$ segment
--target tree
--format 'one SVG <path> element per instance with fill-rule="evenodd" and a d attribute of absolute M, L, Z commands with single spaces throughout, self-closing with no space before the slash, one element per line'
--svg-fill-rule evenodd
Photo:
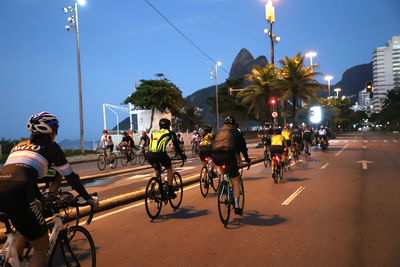
<path fill-rule="evenodd" d="M 289 58 L 285 55 L 284 59 L 278 60 L 282 67 L 278 69 L 278 78 L 276 82 L 277 87 L 280 92 L 280 96 L 284 102 L 291 97 L 292 99 L 292 115 L 294 124 L 296 124 L 296 106 L 298 101 L 301 100 L 308 104 L 317 97 L 317 90 L 323 90 L 326 88 L 317 81 L 316 81 L 314 77 L 322 74 L 318 72 L 313 72 L 313 67 L 304 67 L 304 57 L 299 52 L 295 57 Z"/>
<path fill-rule="evenodd" d="M 243 79 L 231 80 L 227 79 L 225 83 L 220 87 L 218 92 L 219 104 L 219 113 L 224 117 L 231 115 L 234 116 L 240 125 L 246 125 L 250 118 L 247 114 L 248 106 L 244 105 L 237 99 L 235 95 L 230 95 L 229 88 L 238 89 L 242 88 Z M 207 103 L 211 108 L 212 112 L 216 113 L 216 96 L 212 96 L 207 98 Z M 236 92 L 233 93 L 236 94 Z"/>
<path fill-rule="evenodd" d="M 256 65 L 252 70 L 252 73 L 246 75 L 246 79 L 252 83 L 247 86 L 241 91 L 237 95 L 238 98 L 241 99 L 241 103 L 248 106 L 248 114 L 253 113 L 252 116 L 258 120 L 270 110 L 268 101 L 271 96 L 277 96 L 277 91 L 275 90 L 276 74 L 276 70 L 273 64 L 267 64 L 265 68 Z"/>
<path fill-rule="evenodd" d="M 182 109 L 177 117 L 177 124 L 179 125 L 180 131 L 185 132 L 183 131 L 187 131 L 191 132 L 195 130 L 204 125 L 204 123 L 201 117 L 201 110 L 198 108 L 191 105 L 185 105 L 183 109 Z"/>
<path fill-rule="evenodd" d="M 382 123 L 388 124 L 389 128 L 392 129 L 398 129 L 400 125 L 400 91 L 395 90 L 391 90 L 387 92 L 387 97 L 384 102 L 383 108 L 381 112 L 379 117 L 382 121 Z"/>
<path fill-rule="evenodd" d="M 176 85 L 165 78 L 163 74 L 155 74 L 158 79 L 154 80 L 140 80 L 140 85 L 136 87 L 136 91 L 126 98 L 123 103 L 126 104 L 130 103 L 140 108 L 145 109 L 151 109 L 152 112 L 149 127 L 146 131 L 150 132 L 153 124 L 154 114 L 155 109 L 157 109 L 161 112 L 165 112 L 169 111 L 174 115 L 179 114 L 179 110 L 183 107 L 184 99 L 183 101 L 182 93 Z"/>

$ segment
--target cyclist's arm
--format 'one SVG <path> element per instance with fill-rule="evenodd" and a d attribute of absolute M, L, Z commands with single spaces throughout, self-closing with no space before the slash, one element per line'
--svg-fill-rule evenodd
<path fill-rule="evenodd" d="M 247 152 L 248 150 L 246 144 L 246 142 L 241 132 L 240 132 L 236 129 L 237 130 L 233 133 L 236 135 L 235 138 L 238 142 L 237 144 L 241 153 L 242 153 L 246 161 L 249 161 L 248 152 Z"/>
<path fill-rule="evenodd" d="M 181 157 L 182 155 L 183 154 L 181 149 L 176 135 L 175 132 L 171 131 L 171 138 L 174 146 L 177 152 Z"/>

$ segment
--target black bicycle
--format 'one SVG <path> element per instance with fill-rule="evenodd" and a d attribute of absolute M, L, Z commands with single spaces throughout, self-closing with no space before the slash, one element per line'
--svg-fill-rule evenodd
<path fill-rule="evenodd" d="M 167 181 L 163 181 L 161 174 L 166 169 L 162 170 L 157 171 L 157 176 L 150 179 L 146 187 L 145 196 L 145 205 L 146 211 L 149 217 L 153 220 L 157 218 L 161 211 L 162 205 L 167 205 L 169 201 L 171 206 L 174 210 L 178 209 L 181 204 L 183 196 L 183 184 L 181 176 L 178 171 L 173 173 L 172 185 L 173 191 L 176 197 L 171 196 L 169 192 L 169 186 Z M 184 164 L 184 160 L 182 159 L 181 168 Z"/>
<path fill-rule="evenodd" d="M 104 170 L 108 164 L 109 164 L 112 169 L 115 169 L 117 166 L 117 158 L 116 154 L 112 152 L 111 155 L 111 160 L 110 162 L 110 157 L 107 152 L 105 148 L 104 148 L 102 152 L 99 156 L 97 160 L 97 165 L 99 169 L 100 170 Z"/>
<path fill-rule="evenodd" d="M 219 180 L 215 172 L 211 170 L 211 166 L 212 162 L 211 158 L 204 158 L 207 163 L 205 167 L 202 167 L 200 174 L 200 191 L 203 197 L 206 197 L 209 191 L 209 187 L 211 186 L 215 192 L 217 192 L 219 184 Z M 216 179 L 218 180 L 213 180 Z"/>
<path fill-rule="evenodd" d="M 137 158 L 137 157 L 133 149 L 134 148 L 130 149 L 129 150 L 127 146 L 122 146 L 119 152 L 119 156 L 121 161 L 121 165 L 124 166 L 126 166 L 130 161 L 132 165 L 136 164 Z"/>

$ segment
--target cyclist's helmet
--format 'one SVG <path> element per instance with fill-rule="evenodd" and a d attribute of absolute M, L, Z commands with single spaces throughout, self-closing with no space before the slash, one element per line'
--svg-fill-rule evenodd
<path fill-rule="evenodd" d="M 265 122 L 264 125 L 265 128 L 270 128 L 270 122 Z"/>
<path fill-rule="evenodd" d="M 124 136 L 127 136 L 128 134 L 125 130 L 123 133 Z"/>
<path fill-rule="evenodd" d="M 106 130 L 102 130 L 104 131 L 102 132 L 107 134 L 109 132 Z"/>
<path fill-rule="evenodd" d="M 293 129 L 299 129 L 299 128 L 296 124 L 295 126 L 294 124 Z"/>
<path fill-rule="evenodd" d="M 289 125 L 287 124 L 285 124 L 284 127 L 284 129 L 289 129 Z"/>
<path fill-rule="evenodd" d="M 146 131 L 142 131 L 142 135 L 146 135 Z"/>
<path fill-rule="evenodd" d="M 227 116 L 224 120 L 224 124 L 230 124 L 236 127 L 237 123 L 236 119 L 232 116 Z"/>
<path fill-rule="evenodd" d="M 309 129 L 309 125 L 307 125 L 306 124 L 305 129 Z"/>
<path fill-rule="evenodd" d="M 325 126 L 321 125 L 320 128 L 323 129 L 324 127 Z"/>
<path fill-rule="evenodd" d="M 168 129 L 169 129 L 169 128 L 171 124 L 170 120 L 166 118 L 162 118 L 161 120 L 160 118 L 159 125 L 161 129 Z"/>
<path fill-rule="evenodd" d="M 59 122 L 57 118 L 52 114 L 48 112 L 44 111 L 31 116 L 28 120 L 27 123 L 27 129 L 33 133 L 50 134 L 54 132 L 57 133 L 58 131 L 59 126 Z"/>
<path fill-rule="evenodd" d="M 212 131 L 212 126 L 210 125 L 206 125 L 204 128 L 204 132 L 209 133 L 213 132 Z"/>
<path fill-rule="evenodd" d="M 279 127 L 273 129 L 274 133 L 274 134 L 278 135 L 281 134 L 282 131 L 281 128 L 277 128 Z"/>

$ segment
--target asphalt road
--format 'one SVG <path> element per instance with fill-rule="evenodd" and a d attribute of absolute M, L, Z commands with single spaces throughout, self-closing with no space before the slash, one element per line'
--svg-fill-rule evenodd
<path fill-rule="evenodd" d="M 400 266 L 400 232 L 398 228 L 400 221 L 399 159 L 400 141 L 397 136 L 371 133 L 360 133 L 352 135 L 342 136 L 336 140 L 332 140 L 329 149 L 324 152 L 314 150 L 310 160 L 297 163 L 285 175 L 286 183 L 276 185 L 271 178 L 270 169 L 265 168 L 262 163 L 254 164 L 250 170 L 244 172 L 245 200 L 245 210 L 243 216 L 232 216 L 229 225 L 225 228 L 219 220 L 215 192 L 204 198 L 200 195 L 198 183 L 185 187 L 182 206 L 174 212 L 169 206 L 163 208 L 160 217 L 152 222 L 147 216 L 143 201 L 134 203 L 96 214 L 92 223 L 88 228 L 96 242 L 98 266 L 319 266 Z"/>

